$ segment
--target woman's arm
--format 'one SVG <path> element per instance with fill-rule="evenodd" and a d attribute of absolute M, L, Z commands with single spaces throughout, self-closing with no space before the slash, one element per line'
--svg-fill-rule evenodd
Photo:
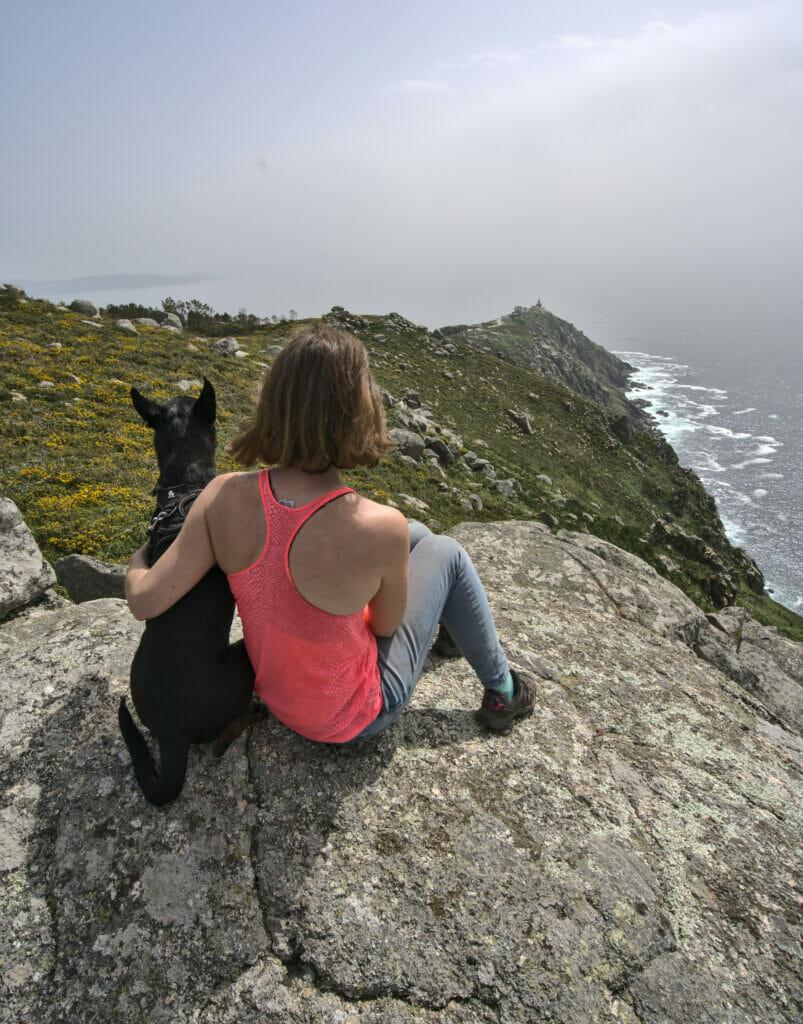
<path fill-rule="evenodd" d="M 206 508 L 218 489 L 214 479 L 196 499 L 175 541 L 152 567 L 148 569 L 145 557 L 146 545 L 134 552 L 131 558 L 125 581 L 125 593 L 130 610 L 136 619 L 143 620 L 156 617 L 171 607 L 182 597 L 212 568 L 216 560 L 206 520 Z"/>
<path fill-rule="evenodd" d="M 401 623 L 407 604 L 410 541 L 407 521 L 400 512 L 387 508 L 382 525 L 379 552 L 382 568 L 381 583 L 378 591 L 368 604 L 366 621 L 376 636 L 385 637 L 392 635 Z"/>

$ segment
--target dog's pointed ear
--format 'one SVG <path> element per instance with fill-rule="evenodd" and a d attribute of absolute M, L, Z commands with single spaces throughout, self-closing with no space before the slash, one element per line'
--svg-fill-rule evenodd
<path fill-rule="evenodd" d="M 144 397 L 137 389 L 132 387 L 130 392 L 133 405 L 145 423 L 151 428 L 155 428 L 160 420 L 162 413 L 162 409 L 160 405 Z"/>
<path fill-rule="evenodd" d="M 192 410 L 192 416 L 198 418 L 202 423 L 211 424 L 215 422 L 216 414 L 216 397 L 214 387 L 208 379 L 204 377 L 204 381 L 203 388 Z"/>

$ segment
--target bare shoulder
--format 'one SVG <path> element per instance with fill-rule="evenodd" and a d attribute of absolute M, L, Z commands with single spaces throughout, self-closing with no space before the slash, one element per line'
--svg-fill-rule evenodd
<path fill-rule="evenodd" d="M 226 524 L 236 523 L 242 525 L 243 519 L 252 514 L 257 507 L 261 510 L 261 502 L 256 481 L 258 473 L 242 472 L 234 472 L 216 476 L 205 488 L 197 500 L 211 527 L 226 530 Z"/>
<path fill-rule="evenodd" d="M 231 502 L 240 500 L 245 493 L 255 492 L 257 472 L 232 472 L 218 475 L 207 484 L 199 497 L 207 506 L 212 503 L 225 505 Z"/>
<path fill-rule="evenodd" d="M 384 533 L 389 536 L 403 537 L 406 541 L 410 533 L 407 521 L 403 514 L 397 509 L 384 505 L 361 496 L 359 506 L 359 517 L 369 529 Z"/>
<path fill-rule="evenodd" d="M 399 510 L 367 499 L 361 499 L 357 517 L 359 525 L 358 533 L 366 555 L 371 561 L 384 567 L 386 571 L 395 571 L 402 563 L 406 564 L 409 553 L 409 528 L 406 518 Z"/>
<path fill-rule="evenodd" d="M 258 474 L 249 472 L 235 472 L 221 475 L 210 482 L 199 497 L 199 501 L 203 500 L 203 511 L 208 527 L 217 562 L 226 572 L 235 572 L 250 565 L 258 556 L 264 545 L 265 535 L 265 519 L 258 487 L 256 482 Z"/>

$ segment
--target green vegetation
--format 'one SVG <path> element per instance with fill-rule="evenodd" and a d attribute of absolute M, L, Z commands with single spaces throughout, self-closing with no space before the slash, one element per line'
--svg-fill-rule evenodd
<path fill-rule="evenodd" d="M 233 316 L 227 313 L 217 313 L 211 306 L 196 299 L 178 301 L 168 296 L 162 303 L 162 308 L 158 310 L 135 303 L 130 303 L 106 306 L 103 311 L 104 317 L 108 320 L 147 318 L 154 319 L 159 323 L 164 319 L 165 313 L 174 313 L 180 316 L 188 331 L 212 337 L 221 337 L 235 334 L 239 335 L 257 331 L 266 326 L 286 323 L 296 319 L 297 314 L 291 309 L 287 315 L 275 315 L 263 318 L 248 313 L 243 309 Z"/>
<path fill-rule="evenodd" d="M 680 467 L 671 448 L 656 434 L 641 430 L 625 445 L 611 435 L 609 412 L 524 366 L 511 364 L 463 342 L 458 332 L 443 341 L 396 315 L 359 317 L 337 314 L 367 344 L 378 383 L 396 398 L 413 389 L 434 412 L 434 422 L 458 435 L 464 448 L 490 460 L 499 478 L 518 479 L 522 490 L 511 499 L 457 461 L 444 473 L 429 461 L 415 466 L 393 454 L 374 469 L 347 473 L 348 481 L 376 501 L 393 501 L 409 513 L 399 493 L 425 501 L 430 512 L 416 514 L 443 530 L 465 519 L 493 520 L 551 515 L 561 528 L 585 529 L 642 557 L 709 611 L 720 603 L 715 582 L 726 571 L 736 591 L 736 603 L 745 605 L 753 616 L 796 639 L 803 639 L 803 619 L 750 589 L 752 563 L 726 540 L 713 502 L 693 473 Z M 121 333 L 108 315 L 96 326 L 47 302 L 0 297 L 0 493 L 15 501 L 49 561 L 73 552 L 121 561 L 141 542 L 152 511 L 155 468 L 150 435 L 130 404 L 130 386 L 160 401 L 179 394 L 178 381 L 211 378 L 218 395 L 219 471 L 236 469 L 225 450 L 228 441 L 252 411 L 257 381 L 272 357 L 267 350 L 287 338 L 288 323 L 260 323 L 244 334 L 230 318 L 226 333 L 236 334 L 247 358 L 228 358 L 213 352 L 207 340 L 138 325 L 137 338 Z M 691 534 L 688 545 L 650 532 L 658 519 L 667 520 L 680 538 Z M 527 435 L 507 414 L 508 408 L 529 415 L 535 432 Z M 459 500 L 472 492 L 482 498 L 483 510 L 470 513 Z M 397 410 L 389 410 L 390 425 L 395 425 Z"/>

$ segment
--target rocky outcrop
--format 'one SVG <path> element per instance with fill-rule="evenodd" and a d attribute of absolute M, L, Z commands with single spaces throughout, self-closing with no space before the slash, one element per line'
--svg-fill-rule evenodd
<path fill-rule="evenodd" d="M 241 357 L 247 355 L 240 347 L 239 343 L 236 338 L 232 336 L 217 339 L 211 346 L 212 351 L 227 357 Z"/>
<path fill-rule="evenodd" d="M 115 323 L 115 327 L 123 333 L 132 336 L 138 336 L 138 332 L 131 321 L 128 319 L 123 318 L 117 320 Z"/>
<path fill-rule="evenodd" d="M 0 295 L 7 295 L 19 300 L 23 300 L 27 299 L 27 293 L 20 287 L 10 283 L 7 283 L 0 285 Z"/>
<path fill-rule="evenodd" d="M 73 601 L 77 603 L 108 597 L 124 598 L 124 586 L 126 566 L 121 564 L 101 561 L 85 555 L 71 554 L 56 562 L 55 570 L 58 581 L 67 591 Z"/>
<path fill-rule="evenodd" d="M 543 309 L 520 307 L 514 314 L 490 323 L 442 330 L 477 348 L 530 369 L 601 405 L 616 418 L 624 416 L 628 422 L 640 427 L 650 426 L 652 422 L 638 405 L 626 399 L 624 393 L 632 367 L 589 339 L 572 324 Z"/>
<path fill-rule="evenodd" d="M 52 612 L 33 608 L 0 625 L 0 732 L 3 997 L 0 1021 L 130 1021 L 259 1024 L 428 1022 L 442 1024 L 620 1021 L 624 1024 L 793 1024 L 801 1011 L 800 845 L 803 742 L 766 715 L 760 699 L 694 652 L 713 636 L 741 642 L 731 654 L 759 672 L 763 638 L 745 621 L 709 621 L 684 595 L 638 559 L 588 535 L 550 531 L 534 523 L 464 524 L 453 533 L 468 548 L 486 585 L 504 647 L 512 661 L 538 676 L 537 711 L 506 738 L 482 733 L 472 714 L 481 692 L 467 663 L 431 657 L 409 708 L 395 726 L 375 740 L 343 747 L 312 744 L 268 718 L 215 761 L 207 748 L 193 748 L 183 795 L 159 811 L 143 802 L 115 721 L 140 629 L 120 600 L 98 600 Z M 801 669 L 801 645 L 790 645 L 782 655 L 790 676 Z"/>
<path fill-rule="evenodd" d="M 425 448 L 424 438 L 414 431 L 397 428 L 393 428 L 388 432 L 391 440 L 394 444 L 399 453 L 415 460 L 419 461 Z"/>
<path fill-rule="evenodd" d="M 69 307 L 72 311 L 95 318 L 100 317 L 99 308 L 93 301 L 82 299 L 76 299 L 71 302 Z"/>
<path fill-rule="evenodd" d="M 32 603 L 44 595 L 47 590 L 55 584 L 56 578 L 52 568 L 43 558 L 34 539 L 15 504 L 9 499 L 0 497 L 0 621 L 16 609 Z"/>
<path fill-rule="evenodd" d="M 178 314 L 171 312 L 166 312 L 161 322 L 160 326 L 164 328 L 166 327 L 175 329 L 178 333 L 183 331 L 183 323 Z"/>

